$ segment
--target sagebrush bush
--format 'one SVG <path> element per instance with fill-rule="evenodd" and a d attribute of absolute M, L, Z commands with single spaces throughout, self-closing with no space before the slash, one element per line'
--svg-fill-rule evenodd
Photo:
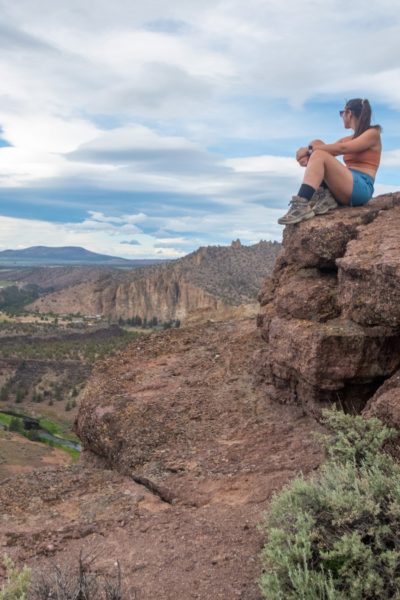
<path fill-rule="evenodd" d="M 102 575 L 97 572 L 95 563 L 96 557 L 85 556 L 81 554 L 76 569 L 64 568 L 54 564 L 45 572 L 37 574 L 33 577 L 33 583 L 30 589 L 29 600 L 128 600 L 135 600 L 136 593 L 133 589 L 128 593 L 124 591 L 119 563 L 115 563 L 117 568 L 115 574 Z"/>
<path fill-rule="evenodd" d="M 6 582 L 2 587 L 0 591 L 0 600 L 26 600 L 31 580 L 31 570 L 25 566 L 21 569 L 17 568 L 9 557 L 5 555 L 4 560 L 4 565 L 6 569 Z"/>
<path fill-rule="evenodd" d="M 359 416 L 350 416 L 337 411 L 324 411 L 324 422 L 332 434 L 324 439 L 328 459 L 312 479 L 298 478 L 275 496 L 265 520 L 267 539 L 262 555 L 265 572 L 259 582 L 263 595 L 268 600 L 400 600 L 400 467 L 392 457 L 382 452 L 383 445 L 398 434 L 387 428 L 377 418 L 366 420 Z"/>
<path fill-rule="evenodd" d="M 15 566 L 14 562 L 8 557 L 4 556 L 4 563 L 6 570 L 6 583 L 0 588 L 0 600 L 129 600 L 135 600 L 137 591 L 131 589 L 127 592 L 123 583 L 119 563 L 116 563 L 116 573 L 99 575 L 95 567 L 95 557 L 84 557 L 81 552 L 76 569 L 64 568 L 52 563 L 46 571 L 32 573 L 31 569 L 25 566 L 21 569 Z"/>

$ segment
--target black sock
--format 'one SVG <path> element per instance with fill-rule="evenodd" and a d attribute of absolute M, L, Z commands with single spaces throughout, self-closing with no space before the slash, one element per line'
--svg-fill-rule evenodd
<path fill-rule="evenodd" d="M 310 201 L 312 197 L 316 191 L 316 189 L 309 185 L 303 183 L 300 188 L 297 195 L 306 200 Z"/>

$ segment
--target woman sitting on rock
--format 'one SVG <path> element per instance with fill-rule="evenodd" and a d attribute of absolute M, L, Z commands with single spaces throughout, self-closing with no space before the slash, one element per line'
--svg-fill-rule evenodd
<path fill-rule="evenodd" d="M 368 100 L 358 98 L 349 100 L 339 114 L 343 119 L 344 128 L 353 130 L 355 134 L 343 138 L 332 144 L 325 144 L 320 140 L 315 140 L 307 147 L 300 147 L 296 154 L 296 158 L 300 165 L 307 167 L 302 184 L 297 195 L 292 198 L 289 211 L 277 222 L 281 224 L 294 224 L 311 218 L 318 214 L 324 214 L 340 205 L 359 206 L 367 203 L 373 195 L 375 176 L 379 166 L 382 148 L 381 141 L 381 129 L 379 125 L 371 126 L 371 107 Z M 343 155 L 344 165 L 334 157 Z"/>

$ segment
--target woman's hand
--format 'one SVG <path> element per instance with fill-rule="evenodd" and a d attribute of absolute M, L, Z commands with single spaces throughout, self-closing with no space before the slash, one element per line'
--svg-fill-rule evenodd
<path fill-rule="evenodd" d="M 297 150 L 296 155 L 296 159 L 301 165 L 300 161 L 303 159 L 307 157 L 308 160 L 309 155 L 309 151 L 307 147 L 301 147 Z"/>
<path fill-rule="evenodd" d="M 308 155 L 298 160 L 298 163 L 301 165 L 299 166 L 306 167 L 307 165 L 309 160 L 309 156 Z"/>

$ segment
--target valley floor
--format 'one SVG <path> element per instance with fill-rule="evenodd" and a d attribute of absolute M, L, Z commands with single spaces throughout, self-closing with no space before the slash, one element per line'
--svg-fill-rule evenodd
<path fill-rule="evenodd" d="M 0 429 L 0 482 L 5 479 L 17 473 L 25 473 L 44 466 L 51 466 L 68 465 L 71 461 L 70 456 L 63 451 L 56 448 L 52 448 L 46 445 L 31 441 L 20 435 Z"/>

